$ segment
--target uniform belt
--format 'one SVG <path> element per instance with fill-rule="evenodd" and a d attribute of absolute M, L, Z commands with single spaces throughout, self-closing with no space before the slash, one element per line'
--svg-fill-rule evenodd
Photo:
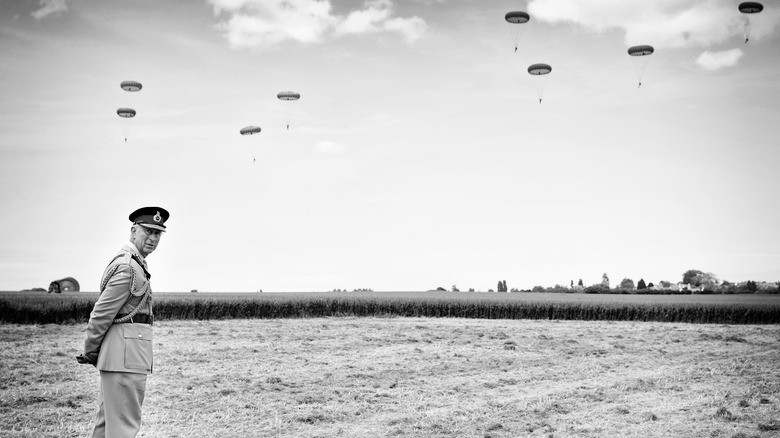
<path fill-rule="evenodd" d="M 127 320 L 120 323 L 135 323 L 146 324 L 153 325 L 153 316 L 146 314 L 137 314 Z M 118 314 L 115 319 L 125 318 L 128 314 Z"/>

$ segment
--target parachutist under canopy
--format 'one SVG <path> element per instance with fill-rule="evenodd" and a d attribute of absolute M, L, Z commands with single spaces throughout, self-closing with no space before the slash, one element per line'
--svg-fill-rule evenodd
<path fill-rule="evenodd" d="M 642 83 L 640 81 L 638 84 L 638 88 L 641 87 Z"/>
<path fill-rule="evenodd" d="M 516 53 L 518 48 L 517 47 L 517 45 L 514 50 Z"/>
<path fill-rule="evenodd" d="M 749 40 L 749 38 L 746 38 L 745 40 L 745 44 L 747 44 Z"/>

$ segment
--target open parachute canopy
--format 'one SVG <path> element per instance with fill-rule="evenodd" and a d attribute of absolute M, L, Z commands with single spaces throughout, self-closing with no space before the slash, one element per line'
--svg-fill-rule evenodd
<path fill-rule="evenodd" d="M 252 135 L 257 134 L 261 132 L 261 128 L 256 126 L 248 126 L 241 129 L 240 132 L 241 135 Z"/>
<path fill-rule="evenodd" d="M 547 81 L 547 76 L 552 70 L 551 66 L 547 64 L 541 63 L 530 65 L 527 70 L 529 74 L 538 78 L 534 80 L 539 101 L 541 104 Z"/>
<path fill-rule="evenodd" d="M 754 19 L 748 17 L 751 15 L 760 13 L 763 9 L 763 5 L 758 2 L 741 2 L 738 7 L 739 11 L 744 14 L 749 14 L 744 17 L 744 25 L 745 43 L 748 44 L 752 25 L 751 21 Z"/>
<path fill-rule="evenodd" d="M 763 5 L 758 2 L 741 2 L 738 7 L 739 11 L 743 13 L 748 14 L 760 13 L 763 9 Z"/>
<path fill-rule="evenodd" d="M 628 49 L 627 53 L 632 56 L 646 56 L 654 53 L 654 48 L 649 45 L 639 45 L 637 46 L 633 46 Z"/>
<path fill-rule="evenodd" d="M 120 117 L 125 118 L 130 118 L 135 117 L 136 113 L 135 109 L 129 108 L 119 108 L 118 110 L 117 108 L 117 113 Z"/>
<path fill-rule="evenodd" d="M 300 99 L 300 94 L 296 92 L 290 91 L 282 91 L 277 94 L 277 98 L 284 101 L 294 101 Z"/>
<path fill-rule="evenodd" d="M 124 81 L 120 83 L 120 87 L 124 90 L 130 92 L 136 92 L 141 90 L 143 85 L 139 82 L 135 81 Z"/>
<path fill-rule="evenodd" d="M 528 67 L 528 73 L 536 76 L 549 74 L 552 70 L 550 65 L 541 63 L 537 64 L 534 64 Z"/>
<path fill-rule="evenodd" d="M 528 13 L 521 11 L 511 11 L 505 14 L 505 20 L 510 23 L 517 24 L 527 23 L 531 19 Z"/>
<path fill-rule="evenodd" d="M 240 134 L 243 136 L 250 136 L 255 134 L 259 134 L 261 132 L 261 128 L 257 126 L 248 126 L 246 127 L 245 127 L 240 130 Z M 256 145 L 253 144 L 253 162 L 256 162 Z M 251 143 L 255 143 L 254 141 Z"/>
<path fill-rule="evenodd" d="M 628 48 L 627 52 L 632 58 L 638 81 L 638 87 L 641 87 L 643 78 L 647 65 L 649 59 L 648 56 L 654 53 L 654 48 L 650 45 L 638 45 L 636 46 L 632 46 Z"/>
<path fill-rule="evenodd" d="M 515 48 L 515 52 L 517 52 L 519 41 L 522 36 L 525 26 L 517 26 L 518 24 L 522 24 L 526 23 L 531 19 L 528 13 L 521 11 L 511 11 L 506 13 L 505 18 L 506 22 L 511 23 L 510 30 L 511 36 L 512 36 Z"/>

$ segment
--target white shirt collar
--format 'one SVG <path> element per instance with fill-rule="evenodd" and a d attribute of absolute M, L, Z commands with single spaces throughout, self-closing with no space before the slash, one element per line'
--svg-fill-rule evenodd
<path fill-rule="evenodd" d="M 140 253 L 135 245 L 132 241 L 129 241 L 126 245 L 132 253 L 139 257 L 140 260 L 145 263 L 145 257 Z"/>

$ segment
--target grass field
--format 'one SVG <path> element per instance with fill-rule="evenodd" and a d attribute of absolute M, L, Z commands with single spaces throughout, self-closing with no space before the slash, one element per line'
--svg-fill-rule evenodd
<path fill-rule="evenodd" d="M 687 437 L 766 438 L 780 436 L 780 326 L 590 321 L 502 320 L 387 317 L 267 319 L 208 321 L 161 321 L 155 325 L 155 373 L 149 378 L 141 437 L 463 437 Z M 6 437 L 88 437 L 98 395 L 99 379 L 96 369 L 74 362 L 84 340 L 83 325 L 31 325 L 1 324 L 0 329 L 0 429 Z"/>

